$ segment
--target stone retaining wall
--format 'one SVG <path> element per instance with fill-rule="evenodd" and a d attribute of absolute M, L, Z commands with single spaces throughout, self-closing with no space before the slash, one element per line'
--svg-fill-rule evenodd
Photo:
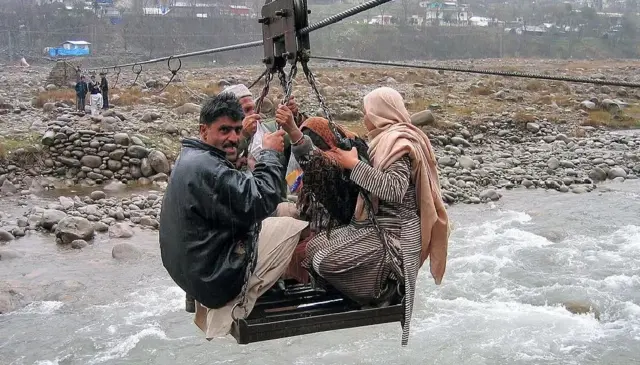
<path fill-rule="evenodd" d="M 70 61 L 57 61 L 55 66 L 51 70 L 47 79 L 47 84 L 51 84 L 55 85 L 59 87 L 66 87 L 75 84 L 79 79 L 79 75 L 76 70 L 79 65 L 74 63 Z"/>
<path fill-rule="evenodd" d="M 123 133 L 101 133 L 89 130 L 75 130 L 69 127 L 54 126 L 49 128 L 42 139 L 42 143 L 45 147 L 43 175 L 53 175 L 92 184 L 114 179 L 124 182 L 136 181 L 142 184 L 166 180 L 171 170 L 171 165 L 164 153 L 155 149 L 148 148 L 140 138 Z"/>

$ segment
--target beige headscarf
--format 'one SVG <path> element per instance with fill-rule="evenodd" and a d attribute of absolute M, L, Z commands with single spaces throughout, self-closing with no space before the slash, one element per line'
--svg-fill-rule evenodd
<path fill-rule="evenodd" d="M 428 138 L 420 129 L 411 124 L 410 116 L 404 105 L 403 97 L 395 90 L 387 87 L 380 87 L 364 97 L 364 107 L 367 119 L 375 128 L 368 133 L 369 141 L 369 153 L 373 167 L 379 170 L 385 170 L 393 163 L 405 155 L 410 155 L 412 169 L 411 178 L 415 185 L 420 214 L 422 248 L 420 266 L 430 257 L 430 270 L 437 286 L 441 283 L 446 267 L 449 231 L 449 220 L 442 198 L 439 181 L 435 154 Z M 367 215 L 362 197 L 359 197 L 356 209 L 356 219 L 361 220 L 366 219 Z M 376 209 L 378 200 L 374 198 L 373 204 Z"/>

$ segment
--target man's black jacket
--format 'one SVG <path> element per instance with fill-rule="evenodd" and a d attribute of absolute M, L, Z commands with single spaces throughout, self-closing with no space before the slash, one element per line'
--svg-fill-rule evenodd
<path fill-rule="evenodd" d="M 257 237 L 262 220 L 274 212 L 280 200 L 281 188 L 280 180 L 285 168 L 279 161 L 279 152 L 264 149 L 259 155 L 252 176 L 236 169 L 225 157 L 225 153 L 196 139 L 185 139 L 182 143 L 182 150 L 173 170 L 162 203 L 159 238 L 163 264 L 174 281 L 186 292 L 208 308 L 220 308 L 239 295 L 244 282 L 246 269 L 251 252 L 257 248 Z"/>

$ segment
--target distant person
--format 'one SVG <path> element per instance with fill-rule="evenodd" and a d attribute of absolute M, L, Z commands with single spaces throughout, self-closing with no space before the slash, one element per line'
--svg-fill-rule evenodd
<path fill-rule="evenodd" d="M 91 116 L 95 116 L 99 114 L 98 110 L 102 108 L 102 97 L 100 88 L 100 84 L 96 83 L 95 75 L 92 75 L 89 84 L 89 91 L 91 94 L 90 102 L 91 108 Z"/>
<path fill-rule="evenodd" d="M 80 111 L 84 112 L 85 110 L 85 102 L 86 96 L 88 92 L 88 86 L 84 76 L 81 76 L 78 82 L 76 83 L 75 88 L 77 99 L 77 110 Z"/>
<path fill-rule="evenodd" d="M 109 102 L 108 95 L 109 87 L 107 78 L 105 73 L 101 73 L 101 77 L 100 88 L 102 96 L 103 102 L 103 109 L 109 109 Z"/>

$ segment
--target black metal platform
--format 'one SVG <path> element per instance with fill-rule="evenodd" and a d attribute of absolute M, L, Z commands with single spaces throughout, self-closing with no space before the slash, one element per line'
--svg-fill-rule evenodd
<path fill-rule="evenodd" d="M 245 344 L 320 332 L 393 322 L 401 322 L 403 313 L 401 299 L 387 307 L 382 308 L 362 309 L 344 298 L 337 292 L 326 292 L 314 290 L 311 286 L 307 285 L 287 285 L 285 292 L 275 293 L 264 295 L 259 299 L 248 318 L 235 321 L 230 332 L 239 344 Z"/>

